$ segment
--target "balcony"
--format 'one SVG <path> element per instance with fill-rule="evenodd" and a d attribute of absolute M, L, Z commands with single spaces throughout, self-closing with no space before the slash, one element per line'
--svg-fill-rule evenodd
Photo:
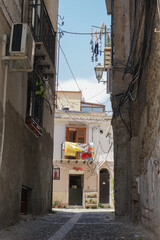
<path fill-rule="evenodd" d="M 38 67 L 43 74 L 47 79 L 47 76 L 52 77 L 55 72 L 55 50 L 56 34 L 54 30 L 44 2 L 44 0 L 29 0 L 28 3 L 28 23 L 32 32 L 34 39 L 36 43 L 35 58 L 35 62 Z"/>
<path fill-rule="evenodd" d="M 94 148 L 93 143 L 85 143 L 87 144 L 82 143 L 68 142 L 66 141 L 61 144 L 61 163 L 64 159 L 65 160 L 69 162 L 75 160 L 73 161 L 79 162 L 77 161 L 81 161 L 85 162 L 88 161 L 92 162 L 94 159 Z"/>

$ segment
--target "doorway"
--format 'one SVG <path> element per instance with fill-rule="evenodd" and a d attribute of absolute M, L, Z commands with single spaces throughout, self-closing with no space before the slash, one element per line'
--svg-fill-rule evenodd
<path fill-rule="evenodd" d="M 110 176 L 109 171 L 106 169 L 101 169 L 100 172 L 100 197 L 99 202 L 103 204 L 108 204 L 109 202 L 110 183 L 109 185 Z"/>
<path fill-rule="evenodd" d="M 28 212 L 28 203 L 30 198 L 31 190 L 30 188 L 23 186 L 21 188 L 21 203 L 20 214 L 27 214 Z"/>
<path fill-rule="evenodd" d="M 69 175 L 69 205 L 75 205 L 82 206 L 83 192 L 83 183 L 84 175 Z"/>

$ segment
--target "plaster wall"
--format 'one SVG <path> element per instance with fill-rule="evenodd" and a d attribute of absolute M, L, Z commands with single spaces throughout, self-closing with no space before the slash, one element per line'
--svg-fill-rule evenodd
<path fill-rule="evenodd" d="M 31 189 L 30 195 L 28 201 L 28 213 L 33 214 L 44 214 L 51 208 L 52 198 L 52 171 L 53 149 L 53 128 L 54 120 L 46 103 L 44 105 L 43 133 L 42 137 L 37 137 L 29 130 L 25 124 L 26 109 L 27 101 L 27 87 L 28 73 L 15 73 L 7 71 L 7 77 L 6 108 L 5 121 L 4 146 L 0 169 L 0 228 L 2 228 L 12 224 L 19 220 L 20 215 L 21 197 L 21 185 L 25 186 Z M 20 17 L 19 10 L 20 12 L 20 1 L 0 1 L 0 26 L 1 24 L 0 33 L 0 58 L 2 51 L 2 34 L 10 34 L 10 23 L 19 21 Z M 3 101 L 4 89 L 5 63 L 2 60 L 0 63 L 0 141 L 0 147 L 2 143 L 3 120 L 2 99 Z"/>
<path fill-rule="evenodd" d="M 65 134 L 66 128 L 65 124 L 61 123 L 63 124 L 55 122 L 54 131 L 54 152 L 53 159 L 56 160 L 62 159 L 61 158 L 61 145 L 65 140 Z"/>
<path fill-rule="evenodd" d="M 100 168 L 98 166 L 96 169 L 94 165 L 94 164 L 89 167 L 88 167 L 87 163 L 80 162 L 76 163 L 74 162 L 76 161 L 70 161 L 68 164 L 68 161 L 63 161 L 62 163 L 56 162 L 56 166 L 60 167 L 60 180 L 54 180 L 53 183 L 53 202 L 56 201 L 60 201 L 63 203 L 69 203 L 69 175 L 72 171 L 72 174 L 84 174 L 84 184 L 83 193 L 88 192 L 97 192 L 98 194 L 98 202 L 99 200 L 99 173 L 102 168 L 107 168 L 110 174 L 110 205 L 113 206 L 113 200 L 114 196 L 113 191 L 113 163 L 109 163 L 107 162 L 103 164 Z M 74 168 L 75 166 L 83 168 L 82 169 L 82 171 L 78 171 L 73 170 L 73 166 Z M 95 169 L 95 172 L 90 169 Z M 84 207 L 84 203 L 83 201 L 83 205 Z"/>
<path fill-rule="evenodd" d="M 59 0 L 46 0 L 44 1 L 49 15 L 51 21 L 54 29 L 55 30 L 57 29 L 58 15 Z"/>
<path fill-rule="evenodd" d="M 82 126 L 87 128 L 86 129 L 86 142 L 89 143 L 93 142 L 94 144 L 94 151 L 96 155 L 96 161 L 99 162 L 99 161 L 104 162 L 105 160 L 109 161 L 113 161 L 113 140 L 112 142 L 113 134 L 112 132 L 111 121 L 109 120 L 104 123 L 96 124 L 87 124 Z M 61 158 L 61 144 L 65 141 L 66 127 L 67 126 L 81 127 L 81 125 L 75 124 L 73 125 L 68 122 L 63 121 L 61 122 L 57 120 L 55 121 L 54 134 L 54 144 L 55 142 L 54 149 L 54 155 L 53 160 L 60 160 Z"/>
<path fill-rule="evenodd" d="M 82 160 L 77 163 L 73 160 L 68 161 L 64 159 L 60 164 L 61 156 L 61 143 L 65 141 L 65 132 L 66 126 L 81 127 L 82 123 L 71 124 L 68 120 L 61 120 L 55 119 L 55 126 L 54 139 L 55 145 L 53 162 L 54 166 L 59 167 L 60 169 L 60 180 L 53 180 L 53 202 L 57 200 L 68 204 L 69 200 L 69 175 L 72 170 L 72 175 L 73 174 L 80 174 L 82 173 L 73 170 L 75 166 L 83 168 L 84 180 L 84 187 L 83 192 L 98 192 L 98 200 L 99 198 L 99 171 L 103 168 L 107 168 L 110 173 L 110 177 L 113 181 L 113 139 L 112 141 L 113 136 L 111 124 L 110 120 L 98 124 L 88 123 L 82 125 L 86 127 L 86 142 L 93 142 L 94 144 L 95 159 L 95 163 L 91 164 L 84 163 Z M 110 205 L 114 206 L 113 205 L 113 200 L 114 196 L 113 191 L 113 182 L 110 181 Z"/>
<path fill-rule="evenodd" d="M 84 174 L 84 186 L 83 193 L 86 192 L 92 191 L 93 192 L 97 192 L 98 190 L 98 183 L 97 174 L 93 174 L 92 176 L 90 170 L 88 166 L 82 162 L 80 162 L 76 164 L 75 161 L 70 161 L 70 163 L 66 162 L 68 161 L 63 161 L 63 163 L 56 163 L 56 165 L 60 167 L 60 180 L 54 180 L 53 183 L 53 201 L 57 201 L 55 200 L 61 201 L 64 203 L 69 203 L 69 174 L 71 170 L 73 170 L 72 173 L 73 174 Z M 72 168 L 76 166 L 81 167 L 82 169 L 82 173 L 72 169 Z"/>
<path fill-rule="evenodd" d="M 61 111 L 62 105 L 65 106 L 69 106 L 71 111 L 80 111 L 80 105 L 82 98 L 82 93 L 77 91 L 78 92 L 68 91 L 59 91 L 55 92 L 57 93 L 57 109 Z"/>
<path fill-rule="evenodd" d="M 0 6 L 4 14 L 7 21 L 10 26 L 13 24 L 11 23 L 16 23 L 20 22 L 21 16 L 21 1 L 19 0 L 3 0 L 0 2 Z"/>

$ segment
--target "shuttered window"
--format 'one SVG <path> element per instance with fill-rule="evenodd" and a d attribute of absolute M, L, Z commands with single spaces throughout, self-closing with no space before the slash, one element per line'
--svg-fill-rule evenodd
<path fill-rule="evenodd" d="M 82 143 L 86 143 L 86 128 L 71 128 L 67 127 L 66 130 L 66 141 L 75 142 Z"/>

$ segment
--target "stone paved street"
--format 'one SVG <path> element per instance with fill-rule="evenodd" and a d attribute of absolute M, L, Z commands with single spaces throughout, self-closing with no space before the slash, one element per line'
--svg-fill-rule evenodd
<path fill-rule="evenodd" d="M 121 240 L 119 239 L 128 240 L 142 240 L 146 239 L 145 235 L 140 226 L 129 224 L 125 222 L 115 221 L 114 212 L 110 210 L 102 209 L 88 210 L 76 209 L 66 209 L 64 210 L 59 210 L 54 214 L 50 214 L 44 217 L 33 219 L 28 218 L 13 226 L 9 227 L 2 231 L 0 231 L 0 240 L 58 240 L 62 239 L 71 240 L 92 240 Z"/>

